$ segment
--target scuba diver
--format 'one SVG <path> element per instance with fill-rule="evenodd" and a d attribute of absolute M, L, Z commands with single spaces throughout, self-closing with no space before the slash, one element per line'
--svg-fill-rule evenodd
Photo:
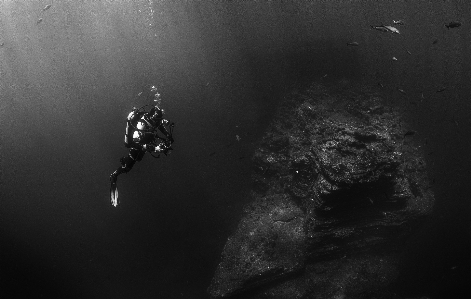
<path fill-rule="evenodd" d="M 164 111 L 161 107 L 161 99 L 156 87 L 151 85 L 149 98 L 153 95 L 154 105 L 148 113 L 143 109 L 145 106 L 138 109 L 134 107 L 127 117 L 127 123 L 125 137 L 125 146 L 130 149 L 128 155 L 120 158 L 121 166 L 110 175 L 111 186 L 110 190 L 111 202 L 115 208 L 118 204 L 118 199 L 117 178 L 120 174 L 129 172 L 137 161 L 141 161 L 147 151 L 155 158 L 159 158 L 161 152 L 166 155 L 172 148 L 171 146 L 174 141 L 172 136 L 174 124 L 163 118 Z M 166 136 L 164 137 L 159 137 L 157 129 Z M 157 157 L 152 154 L 157 152 Z"/>

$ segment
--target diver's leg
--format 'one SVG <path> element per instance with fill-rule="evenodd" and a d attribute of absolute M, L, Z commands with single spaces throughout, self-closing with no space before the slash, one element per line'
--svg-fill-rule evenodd
<path fill-rule="evenodd" d="M 139 161 L 138 157 L 142 158 L 141 150 L 137 149 L 131 149 L 128 156 L 121 158 L 121 162 L 122 166 L 117 169 L 110 177 L 111 185 L 110 190 L 110 194 L 111 204 L 116 207 L 118 204 L 118 191 L 116 182 L 119 174 L 129 172 L 132 168 L 136 161 Z"/>
<path fill-rule="evenodd" d="M 112 184 L 116 183 L 118 175 L 119 175 L 124 172 L 126 172 L 123 167 L 119 167 L 118 169 L 113 172 L 110 176 L 110 180 Z"/>
<path fill-rule="evenodd" d="M 130 153 L 128 156 L 121 158 L 121 162 L 122 166 L 117 169 L 116 171 L 111 174 L 110 179 L 110 180 L 112 184 L 116 183 L 118 175 L 129 172 L 132 168 L 135 163 L 135 161 Z"/>

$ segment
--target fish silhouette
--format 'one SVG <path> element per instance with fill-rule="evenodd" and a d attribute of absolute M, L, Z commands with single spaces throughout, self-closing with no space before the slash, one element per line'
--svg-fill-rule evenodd
<path fill-rule="evenodd" d="M 445 24 L 445 27 L 447 27 L 447 29 L 460 27 L 461 25 L 461 23 L 456 21 L 451 21 L 453 22 L 449 22 L 448 24 Z"/>
<path fill-rule="evenodd" d="M 384 26 L 386 25 L 375 26 L 371 25 L 370 27 L 373 29 L 384 32 L 388 32 L 396 34 L 400 34 L 399 30 L 396 28 L 392 26 Z"/>

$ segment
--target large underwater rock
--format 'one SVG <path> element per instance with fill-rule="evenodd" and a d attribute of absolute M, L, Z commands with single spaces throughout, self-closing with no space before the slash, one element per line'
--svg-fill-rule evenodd
<path fill-rule="evenodd" d="M 398 109 L 386 104 L 386 100 L 372 89 L 365 88 L 329 87 L 315 83 L 302 92 L 294 92 L 284 100 L 253 158 L 254 168 L 251 204 L 246 207 L 244 215 L 236 231 L 228 240 L 208 291 L 213 298 L 398 298 L 391 289 L 397 275 L 400 262 L 401 246 L 432 210 L 434 199 L 427 176 L 425 161 L 410 129 L 402 119 Z"/>

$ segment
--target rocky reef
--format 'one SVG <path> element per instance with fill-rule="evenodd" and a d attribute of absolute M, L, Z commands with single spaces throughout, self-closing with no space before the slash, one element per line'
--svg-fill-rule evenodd
<path fill-rule="evenodd" d="M 432 210 L 434 198 L 430 188 L 422 152 L 414 140 L 414 133 L 401 117 L 398 107 L 390 106 L 375 88 L 354 87 L 345 82 L 331 86 L 315 83 L 301 91 L 295 91 L 285 98 L 253 158 L 253 183 L 250 202 L 236 231 L 228 240 L 208 291 L 213 298 L 397 298 L 392 287 L 397 276 L 403 244 Z"/>

